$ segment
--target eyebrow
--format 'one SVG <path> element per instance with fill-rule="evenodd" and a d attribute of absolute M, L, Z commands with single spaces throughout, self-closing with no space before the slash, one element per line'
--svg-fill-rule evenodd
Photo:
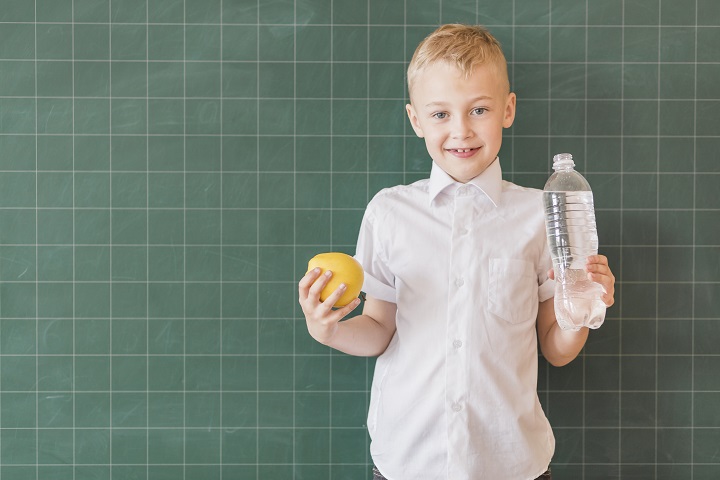
<path fill-rule="evenodd" d="M 434 107 L 439 106 L 441 107 L 447 105 L 448 102 L 438 101 L 434 101 L 425 105 L 425 107 Z M 474 103 L 480 101 L 488 100 L 492 100 L 493 97 L 489 96 L 480 96 L 473 98 L 470 102 L 470 103 Z"/>

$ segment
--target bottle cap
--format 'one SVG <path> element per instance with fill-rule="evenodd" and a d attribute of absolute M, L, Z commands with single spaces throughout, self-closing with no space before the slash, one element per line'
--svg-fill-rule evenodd
<path fill-rule="evenodd" d="M 556 170 L 562 168 L 574 167 L 575 165 L 572 159 L 572 155 L 569 153 L 562 153 L 556 154 L 553 158 L 553 168 Z"/>

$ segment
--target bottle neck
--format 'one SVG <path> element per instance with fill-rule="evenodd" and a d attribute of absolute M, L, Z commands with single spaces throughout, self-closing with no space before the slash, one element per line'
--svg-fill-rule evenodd
<path fill-rule="evenodd" d="M 568 153 L 563 153 L 553 156 L 553 169 L 556 171 L 567 171 L 572 170 L 575 165 L 572 158 L 572 155 Z"/>
<path fill-rule="evenodd" d="M 557 172 L 566 172 L 573 171 L 574 169 L 574 165 L 572 164 L 560 164 L 562 165 L 555 164 L 554 166 L 553 164 L 553 169 Z"/>

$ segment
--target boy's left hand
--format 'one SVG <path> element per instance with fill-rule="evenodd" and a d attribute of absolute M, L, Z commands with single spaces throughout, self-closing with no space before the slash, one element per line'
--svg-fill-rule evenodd
<path fill-rule="evenodd" d="M 604 294 L 601 298 L 608 308 L 614 304 L 614 290 L 615 278 L 609 266 L 607 257 L 598 254 L 589 257 L 585 268 L 588 273 L 588 277 L 590 280 L 600 284 L 603 288 Z"/>
<path fill-rule="evenodd" d="M 588 279 L 601 285 L 604 293 L 602 299 L 608 308 L 614 304 L 614 288 L 615 278 L 608 264 L 608 260 L 606 256 L 597 254 L 588 257 L 585 269 L 588 273 Z M 551 269 L 548 273 L 550 278 L 554 280 L 554 271 Z"/>

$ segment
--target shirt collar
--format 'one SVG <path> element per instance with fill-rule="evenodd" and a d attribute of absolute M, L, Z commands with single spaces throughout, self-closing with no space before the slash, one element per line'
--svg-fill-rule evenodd
<path fill-rule="evenodd" d="M 471 185 L 485 194 L 493 203 L 497 207 L 499 204 L 502 187 L 502 172 L 498 156 L 481 174 L 468 181 L 466 185 Z M 441 192 L 445 191 L 448 193 L 453 192 L 463 185 L 455 180 L 433 161 L 429 183 L 429 203 L 432 204 L 435 199 Z"/>

